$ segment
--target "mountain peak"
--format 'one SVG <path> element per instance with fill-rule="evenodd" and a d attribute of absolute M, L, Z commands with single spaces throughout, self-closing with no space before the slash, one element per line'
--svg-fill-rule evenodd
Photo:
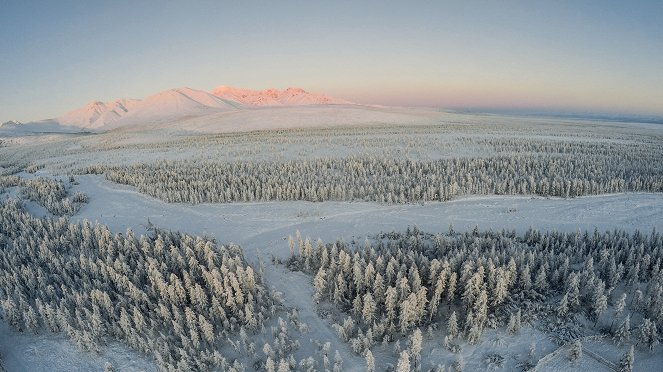
<path fill-rule="evenodd" d="M 348 101 L 342 100 L 319 94 L 310 93 L 301 88 L 295 87 L 289 87 L 282 91 L 273 88 L 262 90 L 254 90 L 237 88 L 226 86 L 219 86 L 211 91 L 212 94 L 223 99 L 247 106 L 290 106 L 320 104 L 349 104 Z"/>
<path fill-rule="evenodd" d="M 289 87 L 283 92 L 287 93 L 296 94 L 308 94 L 308 92 L 307 92 L 301 88 L 293 87 Z"/>

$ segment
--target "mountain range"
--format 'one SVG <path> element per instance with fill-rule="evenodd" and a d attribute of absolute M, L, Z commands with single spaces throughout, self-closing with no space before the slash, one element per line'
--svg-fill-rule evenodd
<path fill-rule="evenodd" d="M 41 129 L 49 131 L 74 131 L 78 130 L 93 131 L 103 131 L 133 125 L 156 124 L 226 112 L 247 110 L 260 107 L 327 105 L 349 105 L 353 103 L 344 100 L 330 97 L 326 95 L 311 93 L 299 88 L 288 88 L 282 91 L 275 89 L 255 90 L 221 86 L 209 92 L 188 88 L 179 88 L 163 91 L 142 99 L 120 99 L 108 102 L 93 101 L 80 108 L 68 112 L 56 118 L 22 124 L 12 121 L 2 125 L 3 129 L 16 128 L 33 131 Z"/>

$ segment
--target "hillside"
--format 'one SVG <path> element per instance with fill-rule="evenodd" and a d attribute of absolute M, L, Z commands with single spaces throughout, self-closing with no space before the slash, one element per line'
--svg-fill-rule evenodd
<path fill-rule="evenodd" d="M 26 132 L 33 133 L 60 132 L 64 133 L 90 131 L 101 132 L 123 127 L 140 128 L 145 125 L 155 125 L 173 123 L 184 119 L 199 118 L 232 111 L 249 111 L 256 108 L 322 105 L 348 105 L 350 102 L 320 94 L 310 93 L 300 88 L 288 88 L 282 91 L 270 89 L 260 91 L 222 86 L 210 92 L 185 87 L 172 89 L 156 93 L 143 99 L 135 99 L 123 98 L 108 102 L 92 101 L 82 107 L 70 111 L 58 117 L 24 124 L 9 122 L 3 127 L 3 132 L 11 134 Z"/>

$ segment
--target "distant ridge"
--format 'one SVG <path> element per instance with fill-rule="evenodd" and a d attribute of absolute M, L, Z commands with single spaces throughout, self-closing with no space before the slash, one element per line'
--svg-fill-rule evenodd
<path fill-rule="evenodd" d="M 142 99 L 131 99 L 125 98 L 107 102 L 93 101 L 81 107 L 68 112 L 56 118 L 28 123 L 33 128 L 38 128 L 45 123 L 68 128 L 79 128 L 85 130 L 107 130 L 132 125 L 148 124 L 174 121 L 182 118 L 195 117 L 217 113 L 247 109 L 262 106 L 289 106 L 351 104 L 350 102 L 320 94 L 310 93 L 300 88 L 288 88 L 282 91 L 275 89 L 257 90 L 220 86 L 209 92 L 193 89 L 188 87 L 172 89 L 160 92 Z M 12 127 L 17 127 L 19 122 L 6 122 L 5 128 Z"/>
<path fill-rule="evenodd" d="M 216 96 L 239 104 L 251 106 L 277 106 L 300 105 L 325 104 L 350 104 L 350 102 L 320 94 L 310 93 L 300 88 L 288 88 L 282 91 L 274 89 L 268 89 L 259 91 L 225 86 L 221 86 L 212 90 L 212 94 Z"/>

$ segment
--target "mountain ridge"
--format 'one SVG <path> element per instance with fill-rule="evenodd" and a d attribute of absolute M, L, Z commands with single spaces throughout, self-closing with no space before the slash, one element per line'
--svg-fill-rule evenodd
<path fill-rule="evenodd" d="M 36 124 L 44 122 L 55 123 L 65 127 L 78 128 L 85 130 L 108 130 L 126 126 L 173 121 L 181 118 L 248 109 L 258 107 L 354 104 L 348 101 L 331 97 L 323 94 L 310 93 L 301 88 L 290 87 L 283 90 L 274 89 L 256 90 L 226 86 L 220 86 L 209 92 L 186 87 L 170 89 L 155 93 L 142 99 L 122 98 L 106 102 L 100 101 L 91 101 L 84 105 L 55 118 L 32 122 L 28 124 Z"/>

